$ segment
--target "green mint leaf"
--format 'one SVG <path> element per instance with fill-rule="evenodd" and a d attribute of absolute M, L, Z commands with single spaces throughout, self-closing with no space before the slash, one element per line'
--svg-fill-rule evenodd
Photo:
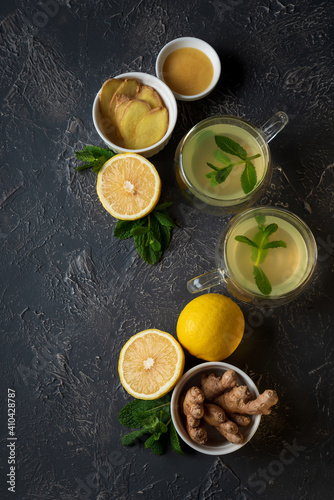
<path fill-rule="evenodd" d="M 220 168 L 219 168 L 208 162 L 207 161 L 207 165 L 216 172 L 219 172 L 220 170 Z"/>
<path fill-rule="evenodd" d="M 158 420 L 158 421 L 154 426 L 154 433 L 155 439 L 159 439 L 160 435 L 168 432 L 168 427 L 165 423 L 160 420 Z"/>
<path fill-rule="evenodd" d="M 134 414 L 136 421 L 140 423 L 142 427 L 143 426 L 151 428 L 156 426 L 159 421 L 166 423 L 170 420 L 170 403 L 168 403 L 162 408 L 153 408 L 150 410 L 139 412 Z"/>
<path fill-rule="evenodd" d="M 165 452 L 166 448 L 166 439 L 163 439 L 164 433 L 161 437 L 162 439 L 156 439 L 154 435 L 151 435 L 145 442 L 145 448 L 150 448 L 152 452 L 156 455 L 161 455 Z"/>
<path fill-rule="evenodd" d="M 218 186 L 219 184 L 216 180 L 216 179 L 214 176 L 212 179 L 211 177 L 210 185 L 214 187 Z"/>
<path fill-rule="evenodd" d="M 78 171 L 86 169 L 91 168 L 93 167 L 94 163 L 86 163 L 86 164 L 76 167 L 75 171 Z"/>
<path fill-rule="evenodd" d="M 161 247 L 160 238 L 161 240 L 160 232 L 160 228 L 159 223 L 156 218 L 149 215 L 148 217 L 149 221 L 149 225 L 150 231 L 147 243 L 150 246 L 151 256 L 150 258 L 151 260 L 154 252 L 155 256 L 153 259 L 154 263 L 157 262 L 156 259 L 160 260 L 161 254 Z M 147 248 L 147 253 L 149 253 L 149 251 Z"/>
<path fill-rule="evenodd" d="M 274 223 L 267 225 L 263 234 L 263 238 L 267 237 L 268 239 L 269 237 L 269 236 L 278 230 L 278 225 Z"/>
<path fill-rule="evenodd" d="M 147 263 L 151 265 L 156 264 L 160 259 L 162 254 L 161 251 L 157 252 L 155 251 L 148 241 L 147 234 L 139 236 L 134 236 L 135 245 L 138 252 L 141 258 Z"/>
<path fill-rule="evenodd" d="M 221 149 L 219 149 L 214 152 L 214 158 L 218 161 L 222 163 L 227 166 L 228 165 L 232 162 L 231 161 L 229 157 L 223 153 Z"/>
<path fill-rule="evenodd" d="M 152 214 L 157 220 L 158 221 L 160 225 L 168 227 L 177 227 L 177 226 L 168 214 L 167 212 L 157 212 L 153 211 Z"/>
<path fill-rule="evenodd" d="M 124 426 L 130 428 L 137 428 L 142 427 L 141 421 L 136 419 L 136 413 L 144 412 L 153 408 L 159 404 L 158 400 L 144 400 L 134 399 L 134 400 L 125 405 L 120 411 L 118 417 L 119 422 Z"/>
<path fill-rule="evenodd" d="M 215 141 L 218 147 L 223 151 L 230 154 L 238 157 L 245 160 L 247 157 L 247 153 L 243 147 L 239 144 L 231 139 L 231 138 L 224 136 L 215 136 Z"/>
<path fill-rule="evenodd" d="M 101 169 L 106 162 L 110 159 L 105 156 L 101 156 L 101 157 L 95 160 L 92 166 L 92 168 L 93 172 L 97 174 Z"/>
<path fill-rule="evenodd" d="M 241 176 L 241 185 L 244 193 L 247 194 L 251 192 L 254 188 L 257 182 L 257 177 L 256 170 L 252 162 L 246 159 L 246 163 L 245 168 Z"/>
<path fill-rule="evenodd" d="M 78 171 L 90 168 L 96 173 L 100 172 L 99 171 L 108 159 L 112 158 L 116 154 L 112 150 L 95 146 L 85 146 L 82 151 L 75 151 L 75 157 L 80 161 L 89 162 L 84 165 L 79 166 L 74 170 Z"/>
<path fill-rule="evenodd" d="M 116 238 L 121 239 L 127 239 L 131 237 L 133 237 L 132 236 L 131 232 L 134 228 L 139 227 L 145 224 L 145 219 L 147 218 L 143 218 L 134 221 L 120 220 L 118 220 L 114 229 L 113 234 Z"/>
<path fill-rule="evenodd" d="M 235 237 L 235 240 L 239 242 L 248 244 L 250 246 L 255 247 L 255 249 L 257 249 L 259 248 L 258 244 L 247 237 L 245 236 L 239 235 Z"/>
<path fill-rule="evenodd" d="M 143 428 L 135 431 L 133 431 L 127 434 L 122 437 L 121 442 L 123 446 L 129 446 L 135 443 L 139 437 L 140 437 L 148 432 L 147 429 Z"/>
<path fill-rule="evenodd" d="M 160 233 L 161 251 L 164 252 L 168 248 L 170 243 L 171 237 L 171 228 L 166 226 L 160 226 Z"/>
<path fill-rule="evenodd" d="M 118 221 L 114 229 L 114 236 L 120 239 L 126 239 L 133 237 L 137 251 L 142 259 L 149 264 L 153 265 L 160 260 L 164 251 L 168 248 L 171 237 L 171 228 L 177 226 L 165 210 L 173 204 L 168 202 L 158 206 L 148 215 L 135 221 Z"/>
<path fill-rule="evenodd" d="M 160 241 L 160 227 L 161 227 L 157 219 L 150 214 L 149 216 L 148 214 L 149 220 L 149 226 L 151 230 L 151 233 L 153 237 L 153 239 L 155 238 L 159 243 Z"/>
<path fill-rule="evenodd" d="M 131 234 L 131 236 L 138 236 L 146 234 L 150 232 L 150 229 L 146 226 L 141 226 L 137 227 L 133 227 L 130 232 Z"/>
<path fill-rule="evenodd" d="M 146 415 L 143 419 L 142 425 L 151 433 L 153 434 L 156 430 L 158 423 L 160 422 L 157 416 L 155 415 Z M 136 415 L 137 417 L 138 419 L 138 415 Z"/>
<path fill-rule="evenodd" d="M 254 266 L 253 269 L 253 273 L 255 280 L 257 286 L 260 292 L 265 295 L 270 295 L 271 291 L 272 291 L 272 287 L 268 278 L 261 268 L 258 266 Z"/>
<path fill-rule="evenodd" d="M 216 173 L 215 177 L 215 181 L 219 184 L 220 184 L 225 181 L 231 172 L 233 167 L 231 164 L 230 166 L 224 167 L 218 172 Z"/>
<path fill-rule="evenodd" d="M 171 421 L 169 425 L 169 436 L 171 445 L 174 450 L 175 451 L 180 455 L 185 455 L 184 451 L 182 449 L 178 435 L 174 425 L 172 421 Z"/>
<path fill-rule="evenodd" d="M 136 403 L 136 405 L 132 406 L 132 410 L 138 415 L 150 415 L 160 411 L 165 411 L 169 412 L 171 397 L 171 393 L 167 393 L 166 395 L 160 398 L 153 400 L 134 400 L 136 401 L 140 401 L 140 403 Z M 127 406 L 131 403 L 128 404 Z"/>
<path fill-rule="evenodd" d="M 154 251 L 156 252 L 160 252 L 161 248 L 161 245 L 159 241 L 152 235 L 151 236 L 149 242 L 149 243 Z"/>
<path fill-rule="evenodd" d="M 284 241 L 280 240 L 276 240 L 278 241 L 273 241 L 268 243 L 263 246 L 263 249 L 277 248 L 280 247 L 287 248 L 287 244 Z"/>
<path fill-rule="evenodd" d="M 266 221 L 266 217 L 263 215 L 258 215 L 260 216 L 255 216 L 255 219 L 260 229 L 261 228 L 264 226 L 264 225 Z"/>
<path fill-rule="evenodd" d="M 265 259 L 267 255 L 268 251 L 263 249 L 263 245 L 269 242 L 269 241 L 268 237 L 264 235 L 265 230 L 265 226 L 260 226 L 260 227 L 259 231 L 255 234 L 253 241 L 258 245 L 258 249 L 254 248 L 252 248 L 251 253 L 251 257 L 253 262 L 257 262 L 257 264 L 262 264 Z"/>
<path fill-rule="evenodd" d="M 207 165 L 215 171 L 210 173 L 206 174 L 206 177 L 211 179 L 211 185 L 215 186 L 225 181 L 228 176 L 231 172 L 233 167 L 233 165 L 228 165 L 230 166 L 220 168 L 220 169 L 208 162 Z"/>
<path fill-rule="evenodd" d="M 275 232 L 278 228 L 277 224 L 270 224 L 267 226 L 261 226 L 258 232 L 255 236 L 253 241 L 257 243 L 259 247 L 259 252 L 252 250 L 252 260 L 258 265 L 264 262 L 268 252 L 268 248 L 265 247 L 269 242 L 269 236 Z"/>
<path fill-rule="evenodd" d="M 128 403 L 120 410 L 118 418 L 120 423 L 125 426 L 131 428 L 142 427 L 142 415 L 148 416 L 147 415 L 153 414 L 161 410 L 169 412 L 170 403 L 171 397 L 171 393 L 169 393 L 164 396 L 160 398 L 153 400 L 147 400 L 135 399 Z"/>
<path fill-rule="evenodd" d="M 173 202 L 167 202 L 160 204 L 155 207 L 153 212 L 163 211 L 172 206 L 173 204 Z"/>
<path fill-rule="evenodd" d="M 75 157 L 80 161 L 86 162 L 90 162 L 95 161 L 95 157 L 92 153 L 88 152 L 86 152 L 83 150 L 81 151 L 79 151 L 75 152 Z"/>
<path fill-rule="evenodd" d="M 86 146 L 80 151 L 75 152 L 76 158 L 81 159 L 80 156 L 85 155 L 90 155 L 94 158 L 97 159 L 102 156 L 109 158 L 113 157 L 116 154 L 111 150 L 106 148 L 102 148 L 97 146 L 89 145 L 91 146 Z M 88 161 L 86 160 L 81 160 L 83 161 Z"/>
<path fill-rule="evenodd" d="M 206 176 L 204 177 L 209 178 L 215 178 L 216 172 L 210 172 L 204 175 Z"/>

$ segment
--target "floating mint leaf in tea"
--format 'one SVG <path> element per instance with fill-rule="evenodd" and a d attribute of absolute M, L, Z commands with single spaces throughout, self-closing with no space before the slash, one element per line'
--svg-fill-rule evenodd
<path fill-rule="evenodd" d="M 247 194 L 253 190 L 257 183 L 257 175 L 255 167 L 251 160 L 261 157 L 260 153 L 248 157 L 247 151 L 238 143 L 227 136 L 215 136 L 215 141 L 219 149 L 214 152 L 214 158 L 225 166 L 223 167 L 218 167 L 209 162 L 206 164 L 214 171 L 206 174 L 206 177 L 211 179 L 211 185 L 215 186 L 224 182 L 231 172 L 234 166 L 245 163 L 245 167 L 241 175 L 240 179 L 243 192 Z M 238 157 L 241 161 L 232 162 L 232 159 L 228 157 L 225 153 Z"/>
<path fill-rule="evenodd" d="M 272 288 L 271 284 L 268 278 L 261 268 L 258 266 L 254 266 L 253 269 L 253 273 L 256 284 L 261 293 L 265 295 L 270 295 Z"/>
<path fill-rule="evenodd" d="M 218 147 L 223 151 L 230 154 L 238 157 L 245 160 L 247 157 L 247 153 L 245 149 L 238 143 L 230 138 L 226 136 L 215 136 L 215 141 Z"/>
<path fill-rule="evenodd" d="M 253 274 L 256 285 L 260 292 L 265 295 L 270 295 L 272 291 L 272 286 L 267 276 L 259 265 L 263 263 L 269 250 L 281 247 L 287 249 L 287 245 L 283 240 L 269 241 L 269 237 L 278 230 L 278 226 L 276 223 L 272 223 L 266 226 L 264 225 L 265 221 L 265 217 L 259 216 L 255 218 L 258 225 L 258 230 L 253 239 L 251 239 L 243 235 L 239 235 L 235 236 L 235 240 L 241 243 L 248 244 L 251 248 L 251 259 L 254 263 L 253 270 Z"/>
<path fill-rule="evenodd" d="M 219 149 L 214 152 L 214 157 L 215 159 L 223 164 L 228 165 L 230 165 L 231 161 L 230 158 Z"/>

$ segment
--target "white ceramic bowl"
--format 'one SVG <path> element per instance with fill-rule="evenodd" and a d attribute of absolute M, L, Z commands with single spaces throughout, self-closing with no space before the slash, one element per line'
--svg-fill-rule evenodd
<path fill-rule="evenodd" d="M 163 65 L 168 55 L 175 50 L 180 48 L 189 47 L 200 50 L 207 55 L 207 56 L 211 61 L 214 71 L 213 77 L 210 85 L 202 93 L 194 95 L 184 95 L 173 92 L 176 99 L 186 101 L 192 101 L 200 99 L 209 94 L 215 87 L 220 77 L 221 71 L 221 63 L 218 55 L 214 49 L 206 42 L 200 39 L 192 37 L 183 37 L 172 40 L 164 46 L 159 53 L 156 62 L 156 75 L 164 82 L 163 73 Z"/>
<path fill-rule="evenodd" d="M 166 84 L 154 76 L 145 73 L 137 72 L 130 72 L 121 74 L 113 77 L 119 79 L 133 78 L 141 83 L 153 87 L 159 94 L 168 110 L 169 116 L 169 122 L 167 132 L 161 140 L 155 144 L 147 148 L 143 149 L 131 150 L 118 146 L 109 140 L 104 133 L 101 125 L 103 119 L 100 112 L 99 99 L 100 89 L 94 100 L 92 112 L 93 122 L 97 132 L 106 145 L 115 152 L 118 153 L 134 152 L 148 158 L 156 154 L 164 148 L 168 142 L 174 129 L 176 123 L 178 110 L 177 109 L 177 104 L 174 95 Z"/>
<path fill-rule="evenodd" d="M 180 396 L 192 386 L 201 386 L 201 375 L 204 373 L 214 373 L 219 377 L 227 370 L 232 369 L 237 373 L 239 381 L 239 385 L 247 385 L 254 399 L 259 395 L 259 391 L 253 381 L 240 369 L 227 363 L 221 362 L 208 362 L 199 365 L 191 369 L 184 374 L 175 387 L 172 394 L 171 403 L 171 416 L 175 427 L 182 440 L 195 450 L 205 454 L 218 456 L 231 453 L 238 450 L 248 442 L 254 435 L 260 423 L 261 415 L 253 415 L 251 423 L 246 427 L 239 427 L 240 432 L 244 435 L 244 442 L 241 444 L 234 444 L 228 441 L 213 428 L 207 425 L 208 435 L 208 442 L 204 445 L 198 444 L 191 439 L 188 434 L 185 427 L 185 419 L 180 404 Z"/>

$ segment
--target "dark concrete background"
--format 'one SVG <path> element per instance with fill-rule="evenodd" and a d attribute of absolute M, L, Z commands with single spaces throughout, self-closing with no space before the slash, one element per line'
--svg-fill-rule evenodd
<path fill-rule="evenodd" d="M 257 499 L 327 499 L 333 497 L 333 256 L 334 248 L 333 153 L 334 6 L 332 0 L 195 0 L 191 2 L 41 0 L 17 0 L 0 6 L 1 110 L 1 185 L 0 196 L 2 381 L 1 398 L 1 498 L 38 499 Z M 275 167 L 271 185 L 261 203 L 288 208 L 302 218 L 313 231 L 319 247 L 319 262 L 314 282 L 300 298 L 266 316 L 242 304 L 247 326 L 243 342 L 227 361 L 248 372 L 260 389 L 275 388 L 281 398 L 273 414 L 263 419 L 255 437 L 237 453 L 220 457 L 204 456 L 189 450 L 183 458 L 170 451 L 158 458 L 140 445 L 125 449 L 119 441 L 125 430 L 117 422 L 118 411 L 131 399 L 123 390 L 118 379 L 117 364 L 120 348 L 131 335 L 151 326 L 174 334 L 179 311 L 191 300 L 185 285 L 188 278 L 214 267 L 214 243 L 229 218 L 208 216 L 195 210 L 180 197 L 173 175 L 173 155 L 180 138 L 193 124 L 210 115 L 234 114 L 260 125 L 279 109 L 290 116 L 290 124 L 270 143 Z M 195 103 L 179 103 L 179 119 L 169 146 L 152 159 L 163 179 L 161 201 L 174 201 L 171 213 L 180 227 L 173 231 L 172 243 L 159 264 L 148 266 L 138 257 L 132 241 L 120 241 L 111 236 L 115 222 L 97 200 L 94 173 L 75 173 L 74 151 L 88 144 L 103 145 L 93 127 L 90 107 L 104 79 L 128 71 L 142 71 L 154 74 L 155 57 L 165 43 L 179 36 L 196 36 L 212 44 L 222 59 L 222 77 L 212 95 Z M 7 491 L 8 457 L 7 388 L 16 390 L 16 494 Z M 187 369 L 200 361 L 187 356 Z"/>

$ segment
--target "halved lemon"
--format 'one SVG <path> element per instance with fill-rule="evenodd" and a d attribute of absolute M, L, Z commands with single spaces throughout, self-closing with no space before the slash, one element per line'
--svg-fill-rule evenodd
<path fill-rule="evenodd" d="M 107 211 L 117 219 L 126 220 L 135 220 L 143 217 L 152 211 L 156 205 L 159 199 L 161 191 L 161 180 L 157 171 L 152 163 L 140 155 L 133 153 L 125 153 L 123 154 L 117 154 L 106 162 L 98 173 L 97 184 L 97 193 L 102 204 Z"/>
<path fill-rule="evenodd" d="M 177 383 L 183 373 L 185 358 L 183 349 L 176 339 L 168 333 L 155 329 L 149 329 L 138 333 L 131 337 L 122 348 L 119 359 L 118 369 L 121 383 L 126 391 L 134 397 L 138 399 L 153 400 L 161 397 L 170 391 Z"/>

